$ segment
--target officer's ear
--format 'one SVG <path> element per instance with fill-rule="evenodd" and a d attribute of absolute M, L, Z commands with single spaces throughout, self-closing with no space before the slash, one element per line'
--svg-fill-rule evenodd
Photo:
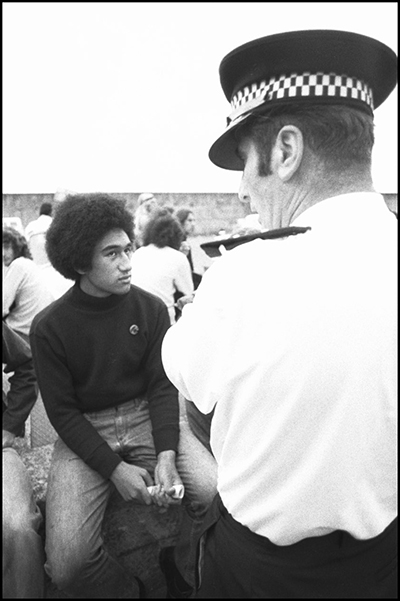
<path fill-rule="evenodd" d="M 282 127 L 277 136 L 272 153 L 272 160 L 273 170 L 283 182 L 289 181 L 298 170 L 302 161 L 304 153 L 304 142 L 303 135 L 300 129 L 293 125 L 287 125 Z"/>

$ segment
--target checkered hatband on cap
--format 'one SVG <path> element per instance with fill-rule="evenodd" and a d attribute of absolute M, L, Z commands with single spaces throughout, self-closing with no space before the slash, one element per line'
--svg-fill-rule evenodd
<path fill-rule="evenodd" d="M 350 98 L 364 102 L 373 110 L 373 99 L 372 90 L 363 81 L 344 75 L 305 72 L 301 74 L 282 75 L 278 78 L 272 77 L 268 82 L 264 80 L 246 87 L 235 94 L 231 101 L 232 112 L 227 119 L 228 125 L 251 110 L 265 103 L 288 99 L 322 97 Z"/>

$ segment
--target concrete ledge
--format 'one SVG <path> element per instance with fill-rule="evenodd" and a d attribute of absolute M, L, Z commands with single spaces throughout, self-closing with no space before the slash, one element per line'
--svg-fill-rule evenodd
<path fill-rule="evenodd" d="M 110 553 L 117 559 L 130 575 L 140 577 L 144 582 L 149 598 L 166 598 L 165 580 L 158 564 L 158 557 L 161 547 L 175 545 L 178 539 L 184 510 L 182 506 L 176 506 L 165 509 L 153 505 L 148 507 L 131 502 L 125 502 L 118 493 L 114 493 L 107 507 L 103 527 L 104 543 Z"/>
<path fill-rule="evenodd" d="M 54 444 L 49 444 L 33 448 L 29 448 L 27 445 L 23 446 L 20 444 L 19 448 L 17 448 L 22 460 L 30 475 L 36 500 L 40 504 L 45 502 L 45 500 L 47 489 L 47 480 L 50 467 Z"/>

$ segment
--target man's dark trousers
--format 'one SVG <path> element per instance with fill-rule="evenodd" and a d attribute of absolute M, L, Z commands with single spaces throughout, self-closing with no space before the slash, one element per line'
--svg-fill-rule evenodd
<path fill-rule="evenodd" d="M 309 538 L 288 546 L 277 546 L 266 538 L 255 534 L 232 518 L 224 507 L 218 494 L 205 520 L 205 547 L 200 544 L 201 581 L 195 598 L 308 598 L 397 598 L 397 518 L 380 536 L 364 541 L 356 540 L 346 532 L 336 531 L 326 536 Z"/>

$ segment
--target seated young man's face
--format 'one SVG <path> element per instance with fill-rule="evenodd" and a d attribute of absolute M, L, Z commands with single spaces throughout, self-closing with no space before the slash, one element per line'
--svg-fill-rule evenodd
<path fill-rule="evenodd" d="M 82 274 L 80 281 L 80 287 L 86 293 L 93 296 L 102 297 L 106 297 L 112 294 L 116 294 L 120 295 L 125 294 L 129 291 L 131 283 L 131 264 L 132 244 L 125 231 L 118 229 L 114 229 L 107 233 L 97 244 L 95 248 L 92 260 L 92 266 L 90 270 Z"/>

